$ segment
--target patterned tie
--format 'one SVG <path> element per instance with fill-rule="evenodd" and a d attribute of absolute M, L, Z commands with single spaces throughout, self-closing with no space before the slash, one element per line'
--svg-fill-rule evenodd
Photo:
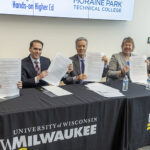
<path fill-rule="evenodd" d="M 34 61 L 35 65 L 35 70 L 37 77 L 40 73 L 39 62 L 38 61 Z"/>
<path fill-rule="evenodd" d="M 81 73 L 84 74 L 85 66 L 83 58 L 81 61 Z"/>

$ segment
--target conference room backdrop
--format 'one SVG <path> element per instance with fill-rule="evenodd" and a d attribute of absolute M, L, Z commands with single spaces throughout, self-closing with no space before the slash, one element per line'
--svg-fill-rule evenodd
<path fill-rule="evenodd" d="M 38 17 L 25 16 L 5 15 L 0 15 L 0 58 L 13 57 L 17 57 L 22 58 L 28 55 L 28 50 L 29 42 L 34 39 L 39 39 L 43 41 L 45 45 L 44 47 L 43 54 L 48 57 L 53 58 L 57 51 L 62 53 L 67 56 L 71 56 L 76 52 L 74 42 L 76 38 L 82 36 L 86 37 L 89 41 L 89 45 L 88 50 L 91 51 L 99 51 L 103 52 L 110 57 L 114 53 L 118 52 L 122 49 L 120 47 L 123 37 L 130 36 L 134 38 L 136 47 L 135 50 L 136 53 L 145 55 L 150 56 L 150 45 L 147 44 L 147 37 L 150 36 L 150 18 L 149 20 L 150 12 L 149 6 L 150 4 L 150 0 L 135 0 L 135 5 L 133 19 L 132 21 L 113 21 L 99 20 L 77 19 L 60 18 Z"/>

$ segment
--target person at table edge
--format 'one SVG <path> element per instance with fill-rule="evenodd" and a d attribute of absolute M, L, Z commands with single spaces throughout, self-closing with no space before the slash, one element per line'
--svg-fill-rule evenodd
<path fill-rule="evenodd" d="M 88 45 L 88 41 L 87 39 L 83 37 L 78 37 L 80 38 L 77 38 L 75 42 L 77 54 L 76 54 L 73 56 L 69 58 L 72 60 L 73 66 L 73 71 L 72 76 L 67 77 L 65 81 L 66 84 L 81 83 L 85 78 L 86 80 L 86 75 L 84 73 L 85 66 L 84 62 L 85 62 L 86 53 Z M 104 61 L 105 65 L 103 72 L 103 77 L 106 76 L 108 69 L 108 64 L 107 66 L 108 60 L 109 59 L 105 56 L 103 56 L 102 59 Z"/>
<path fill-rule="evenodd" d="M 23 85 L 23 87 L 35 87 L 48 85 L 48 83 L 43 80 L 42 79 L 48 75 L 48 71 L 47 71 L 51 63 L 50 59 L 42 56 L 41 57 L 43 46 L 44 45 L 42 41 L 38 40 L 34 40 L 30 42 L 29 50 L 30 54 L 29 56 L 23 59 L 22 60 L 22 73 L 21 77 Z M 68 73 L 70 73 L 71 72 L 73 68 L 72 64 L 70 64 L 68 68 Z"/>
<path fill-rule="evenodd" d="M 133 39 L 131 37 L 127 37 L 125 38 L 124 38 L 121 45 L 122 50 L 123 51 L 116 54 L 113 54 L 110 60 L 109 64 L 109 68 L 107 76 L 107 80 L 109 81 L 111 79 L 117 79 L 122 80 L 126 74 L 129 78 L 130 79 L 129 75 L 130 65 L 130 58 L 133 54 L 132 53 L 135 47 L 135 45 Z M 146 59 L 146 61 L 148 65 L 148 61 Z M 148 71 L 149 69 L 149 64 L 148 66 Z"/>

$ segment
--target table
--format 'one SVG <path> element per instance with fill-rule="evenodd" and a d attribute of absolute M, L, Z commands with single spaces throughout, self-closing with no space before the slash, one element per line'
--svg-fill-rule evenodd
<path fill-rule="evenodd" d="M 126 104 L 126 97 L 110 98 L 105 98 L 91 91 L 87 90 L 85 86 L 81 85 L 70 85 L 62 87 L 74 94 L 66 96 L 60 97 L 50 97 L 46 95 L 40 91 L 36 89 L 23 89 L 21 92 L 21 96 L 4 102 L 0 103 L 0 150 L 11 150 L 9 149 L 17 150 L 21 148 L 26 148 L 29 150 L 119 150 L 124 149 L 125 145 L 125 130 Z"/>
<path fill-rule="evenodd" d="M 150 145 L 150 129 L 149 127 L 148 129 L 148 124 L 150 128 L 150 91 L 149 90 L 145 90 L 145 86 L 139 85 L 133 83 L 129 83 L 129 90 L 126 92 L 122 92 L 126 95 L 127 99 L 127 122 L 126 120 L 127 126 L 126 132 L 127 134 L 126 142 L 127 146 L 127 150 L 135 150 L 138 148 L 148 145 Z M 116 81 L 118 82 L 113 82 L 112 81 L 111 86 L 121 90 L 122 86 L 122 82 L 120 81 Z"/>

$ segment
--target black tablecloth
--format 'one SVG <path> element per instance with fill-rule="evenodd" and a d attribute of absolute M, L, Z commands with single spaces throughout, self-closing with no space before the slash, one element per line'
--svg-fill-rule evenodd
<path fill-rule="evenodd" d="M 138 85 L 133 83 L 129 83 L 129 88 L 127 92 L 122 92 L 126 95 L 127 99 L 127 140 L 127 144 L 128 150 L 135 150 L 138 148 L 148 145 L 150 145 L 150 129 L 148 128 L 148 124 L 150 128 L 150 91 L 145 89 L 145 86 L 141 85 Z M 118 82 L 113 82 L 109 85 L 111 86 L 121 90 L 122 86 L 122 82 L 120 81 L 116 81 Z"/>
<path fill-rule="evenodd" d="M 112 98 L 105 98 L 93 92 L 88 90 L 82 85 L 69 85 L 62 87 L 65 89 L 73 93 L 72 95 L 57 97 L 50 97 L 46 95 L 40 91 L 36 89 L 22 89 L 20 97 L 3 102 L 0 103 L 0 150 L 9 149 L 17 150 L 24 147 L 30 150 L 98 150 L 121 150 L 125 146 L 125 142 L 126 102 L 126 97 Z M 128 113 L 131 111 L 129 109 Z"/>

